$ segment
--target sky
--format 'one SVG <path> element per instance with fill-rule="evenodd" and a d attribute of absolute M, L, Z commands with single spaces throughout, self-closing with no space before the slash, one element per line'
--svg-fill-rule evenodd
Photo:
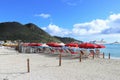
<path fill-rule="evenodd" d="M 14 21 L 22 23 L 22 24 L 33 23 L 40 27 L 42 29 L 49 33 L 50 35 L 55 36 L 66 37 L 70 37 L 87 42 L 95 40 L 99 40 L 103 39 L 108 42 L 113 42 L 117 41 L 120 42 L 120 0 L 0 0 L 0 23 L 5 22 L 12 22 Z"/>

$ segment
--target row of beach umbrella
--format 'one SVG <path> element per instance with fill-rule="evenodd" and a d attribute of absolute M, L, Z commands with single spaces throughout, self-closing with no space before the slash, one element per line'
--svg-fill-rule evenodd
<path fill-rule="evenodd" d="M 47 47 L 45 46 L 56 47 L 63 47 L 61 46 L 73 47 L 86 48 L 86 49 L 89 48 L 89 49 L 96 48 L 105 48 L 105 46 L 101 44 L 99 44 L 87 43 L 88 42 L 79 44 L 77 43 L 70 43 L 66 44 L 62 43 L 51 42 L 49 43 L 44 44 L 38 43 L 23 43 L 22 46 L 42 46 Z"/>
<path fill-rule="evenodd" d="M 73 47 L 86 48 L 92 48 L 90 49 L 95 48 L 105 48 L 105 46 L 101 44 L 97 44 L 89 43 L 82 43 L 80 44 L 76 43 L 70 43 L 63 45 L 69 47 Z M 63 46 L 58 43 L 47 43 L 48 46 L 55 47 L 60 47 Z"/>

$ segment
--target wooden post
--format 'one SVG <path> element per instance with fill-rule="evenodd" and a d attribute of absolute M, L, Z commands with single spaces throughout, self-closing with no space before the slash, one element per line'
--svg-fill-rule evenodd
<path fill-rule="evenodd" d="M 110 52 L 108 58 L 110 59 Z"/>
<path fill-rule="evenodd" d="M 103 52 L 103 58 L 104 60 L 104 55 L 105 55 Z"/>
<path fill-rule="evenodd" d="M 59 55 L 59 66 L 61 66 L 61 52 Z"/>
<path fill-rule="evenodd" d="M 94 58 L 94 52 L 93 54 L 93 60 Z"/>
<path fill-rule="evenodd" d="M 18 47 L 18 52 L 22 53 L 21 52 L 21 40 L 18 40 L 18 44 L 17 49 Z"/>
<path fill-rule="evenodd" d="M 29 59 L 27 59 L 27 72 L 29 73 L 30 72 L 30 68 Z"/>
<path fill-rule="evenodd" d="M 81 63 L 81 57 L 82 57 L 80 52 L 79 60 Z"/>

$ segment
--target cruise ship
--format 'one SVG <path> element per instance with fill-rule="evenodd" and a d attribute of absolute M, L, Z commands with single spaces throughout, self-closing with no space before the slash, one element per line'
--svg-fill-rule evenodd
<path fill-rule="evenodd" d="M 105 42 L 104 39 L 99 40 L 101 41 L 93 40 L 95 41 L 90 41 L 90 43 L 99 44 L 107 44 L 106 40 Z"/>

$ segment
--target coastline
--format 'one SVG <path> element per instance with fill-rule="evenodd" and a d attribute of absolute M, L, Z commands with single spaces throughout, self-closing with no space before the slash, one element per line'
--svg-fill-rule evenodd
<path fill-rule="evenodd" d="M 111 59 L 115 59 L 120 60 L 120 57 L 111 57 Z M 108 56 L 105 57 L 108 58 Z"/>

